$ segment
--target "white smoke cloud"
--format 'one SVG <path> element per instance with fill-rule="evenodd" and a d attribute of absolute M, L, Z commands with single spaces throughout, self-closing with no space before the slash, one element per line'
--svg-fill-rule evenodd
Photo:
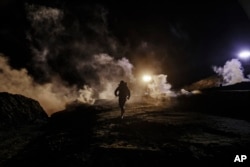
<path fill-rule="evenodd" d="M 56 49 L 52 49 L 57 41 L 56 39 L 63 33 L 65 29 L 63 25 L 62 26 L 62 22 L 64 15 L 63 11 L 59 9 L 55 8 L 47 7 L 43 6 L 33 5 L 26 4 L 27 19 L 29 20 L 31 28 L 31 31 L 27 31 L 26 33 L 26 37 L 30 42 L 30 49 L 33 55 L 32 59 L 34 68 L 39 69 L 43 74 L 45 78 L 50 78 L 51 69 L 49 65 L 48 64 L 48 59 L 50 59 L 51 55 L 56 54 L 54 53 L 58 51 Z"/>
<path fill-rule="evenodd" d="M 81 96 L 77 96 L 77 100 L 89 103 L 93 103 L 96 98 L 110 98 L 114 96 L 113 91 L 114 87 L 116 87 L 119 80 L 124 79 L 128 81 L 132 80 L 133 76 L 132 71 L 133 66 L 127 58 L 116 59 L 109 55 L 102 52 L 102 47 L 108 47 L 103 45 L 104 41 L 112 50 L 116 50 L 118 44 L 111 36 L 107 29 L 106 16 L 107 12 L 103 7 L 99 6 L 90 11 L 83 9 L 83 14 L 87 14 L 90 18 L 86 21 L 85 25 L 81 25 L 88 29 L 87 34 L 79 28 L 80 24 L 77 19 L 73 18 L 72 24 L 63 25 L 64 15 L 65 17 L 64 11 L 58 8 L 47 7 L 38 5 L 32 5 L 26 4 L 27 17 L 31 24 L 32 29 L 27 32 L 27 38 L 29 39 L 33 57 L 32 56 L 33 61 L 34 71 L 41 71 L 40 78 L 46 78 L 53 81 L 56 76 L 61 76 L 60 80 L 64 80 L 63 76 L 72 75 L 77 78 L 75 82 L 83 83 L 84 80 L 83 89 L 76 91 Z M 89 31 L 96 35 L 94 41 L 88 43 L 88 35 Z M 66 42 L 61 41 L 63 38 Z M 70 87 L 67 85 L 66 89 Z"/>
<path fill-rule="evenodd" d="M 134 81 L 134 77 L 132 73 L 133 66 L 129 61 L 128 59 L 124 58 L 116 60 L 114 58 L 107 54 L 96 54 L 98 55 L 94 55 L 92 60 L 87 63 L 83 62 L 78 64 L 78 71 L 84 73 L 84 71 L 88 70 L 87 66 L 91 66 L 92 70 L 93 70 L 95 75 L 97 75 L 98 79 L 98 81 L 91 78 L 90 79 L 86 78 L 86 82 L 95 87 L 95 90 L 99 92 L 97 98 L 106 99 L 114 98 L 114 88 L 116 87 L 120 80 L 125 80 L 130 83 Z M 99 84 L 95 83 L 97 82 L 101 83 Z"/>
<path fill-rule="evenodd" d="M 93 94 L 93 90 L 85 86 L 82 89 L 78 90 L 73 86 L 70 87 L 63 84 L 63 81 L 58 78 L 54 77 L 54 79 L 52 82 L 44 84 L 39 84 L 35 82 L 31 76 L 29 76 L 27 70 L 23 68 L 23 69 L 18 70 L 11 68 L 8 64 L 8 59 L 1 54 L 0 55 L 0 92 L 7 92 L 15 94 L 21 94 L 28 97 L 32 98 L 38 101 L 45 110 L 49 116 L 54 112 L 62 110 L 65 108 L 65 105 L 77 99 L 84 103 L 94 103 Z"/>
<path fill-rule="evenodd" d="M 154 75 L 152 76 L 152 80 L 148 83 L 146 89 L 147 89 L 146 92 L 149 95 L 154 98 L 164 97 L 175 96 L 175 94 L 171 89 L 171 84 L 167 82 L 167 75 L 163 74 L 158 74 L 160 75 Z"/>
<path fill-rule="evenodd" d="M 46 111 L 48 115 L 64 109 L 66 105 L 75 101 L 79 101 L 85 103 L 93 104 L 96 99 L 115 99 L 114 92 L 121 79 L 126 81 L 132 90 L 132 95 L 139 95 L 141 85 L 137 83 L 133 75 L 133 66 L 128 59 L 124 57 L 120 58 L 114 57 L 117 54 L 111 55 L 106 53 L 104 48 L 111 48 L 113 51 L 119 48 L 118 42 L 114 38 L 110 37 L 106 25 L 105 17 L 106 11 L 101 12 L 100 17 L 95 11 L 94 20 L 99 17 L 102 23 L 91 22 L 85 24 L 95 32 L 98 28 L 102 28 L 102 33 L 96 33 L 96 40 L 93 42 L 88 42 L 87 34 L 79 28 L 71 27 L 66 27 L 62 23 L 65 13 L 60 9 L 42 6 L 26 5 L 27 16 L 32 28 L 27 31 L 27 37 L 30 43 L 30 48 L 32 52 L 32 62 L 29 64 L 33 64 L 32 72 L 37 72 L 39 77 L 38 81 L 25 69 L 18 70 L 11 68 L 8 64 L 8 60 L 0 55 L 0 91 L 4 91 L 12 93 L 21 94 L 39 101 L 42 106 Z M 156 97 L 163 94 L 168 96 L 172 94 L 171 86 L 167 81 L 167 75 L 162 74 L 153 76 L 153 81 L 147 86 L 150 88 L 152 97 Z M 68 80 L 64 78 L 65 74 L 76 77 L 75 82 L 69 84 Z M 46 78 L 44 82 L 40 82 L 39 78 Z M 66 43 L 61 40 L 66 38 Z M 76 21 L 73 25 L 79 25 Z M 79 89 L 79 82 L 82 86 Z"/>
<path fill-rule="evenodd" d="M 27 16 L 29 20 L 32 20 L 31 25 L 32 27 L 36 27 L 35 31 L 38 34 L 42 32 L 47 31 L 47 34 L 54 36 L 54 35 L 59 34 L 64 30 L 64 28 L 61 23 L 62 20 L 64 16 L 64 14 L 62 10 L 55 8 L 48 7 L 42 6 L 30 5 L 26 4 L 26 6 Z"/>
<path fill-rule="evenodd" d="M 79 98 L 78 96 L 77 100 L 84 103 L 92 104 L 96 101 L 95 100 L 93 97 L 94 93 L 93 95 L 94 90 L 88 86 L 86 85 L 84 85 L 82 90 L 81 88 L 79 91 Z"/>
<path fill-rule="evenodd" d="M 222 84 L 223 86 L 230 85 L 245 81 L 249 81 L 249 79 L 244 77 L 243 68 L 241 62 L 237 59 L 234 59 L 227 61 L 223 67 L 221 67 L 213 66 L 213 68 L 214 72 L 223 77 L 223 82 Z"/>
<path fill-rule="evenodd" d="M 85 85 L 80 89 L 75 86 L 69 86 L 63 81 L 58 77 L 54 76 L 52 81 L 44 84 L 40 84 L 34 81 L 34 79 L 29 75 L 27 70 L 23 68 L 24 69 L 18 70 L 14 69 L 9 66 L 7 58 L 0 54 L 0 91 L 23 95 L 37 100 L 49 115 L 55 112 L 65 109 L 65 106 L 70 103 L 77 100 L 83 103 L 93 104 L 96 98 L 106 99 L 110 99 L 114 98 L 114 90 L 117 85 L 121 79 L 125 79 L 130 82 L 134 79 L 132 73 L 132 66 L 126 58 L 123 58 L 119 60 L 115 60 L 107 54 L 103 54 L 95 55 L 93 61 L 88 63 L 92 64 L 95 69 L 95 73 L 99 78 L 100 86 L 92 87 Z M 95 85 L 94 81 L 90 80 L 90 84 Z M 85 69 L 84 65 L 82 68 Z"/>

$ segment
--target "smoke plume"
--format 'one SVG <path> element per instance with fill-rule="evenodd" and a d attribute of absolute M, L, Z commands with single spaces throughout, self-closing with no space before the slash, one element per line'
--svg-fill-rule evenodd
<path fill-rule="evenodd" d="M 36 5 L 32 5 L 26 4 L 27 19 L 30 25 L 26 32 L 32 56 L 29 63 L 29 67 L 18 70 L 9 66 L 8 60 L 4 55 L 0 55 L 0 91 L 4 91 L 16 94 L 21 94 L 39 101 L 42 106 L 46 111 L 48 115 L 64 109 L 66 105 L 75 101 L 91 104 L 95 103 L 95 99 L 115 99 L 114 90 L 118 85 L 121 80 L 125 80 L 128 84 L 131 90 L 133 96 L 140 95 L 141 86 L 140 81 L 135 79 L 133 75 L 133 66 L 127 58 L 122 54 L 126 52 L 127 47 L 121 46 L 114 36 L 108 30 L 106 16 L 107 12 L 102 6 L 80 7 L 76 9 L 81 9 L 81 16 L 76 16 L 65 9 Z M 161 94 L 170 94 L 171 85 L 167 81 L 167 75 L 162 74 L 153 76 L 153 80 L 148 86 L 152 94 L 151 95 L 155 97 Z"/>
<path fill-rule="evenodd" d="M 104 54 L 111 55 L 117 60 L 125 56 L 123 56 L 118 43 L 113 35 L 108 31 L 106 17 L 107 11 L 102 7 L 97 5 L 80 7 L 75 10 L 80 10 L 81 16 L 77 12 L 72 14 L 72 10 L 48 7 L 37 5 L 32 5 L 26 4 L 27 18 L 30 24 L 30 29 L 27 30 L 27 38 L 29 41 L 30 49 L 32 53 L 32 69 L 31 74 L 40 82 L 46 82 L 51 80 L 55 74 L 59 74 L 62 79 L 72 84 L 82 85 L 87 83 L 89 84 L 90 80 L 100 81 L 95 84 L 101 85 L 99 76 L 96 75 L 96 71 L 91 64 L 94 60 L 96 56 L 94 55 Z M 103 60 L 96 60 L 97 64 Z M 86 69 L 82 70 L 84 66 Z"/>
<path fill-rule="evenodd" d="M 132 89 L 137 90 L 133 92 L 135 95 L 142 96 L 147 96 L 156 99 L 162 99 L 172 97 L 176 95 L 171 89 L 172 86 L 171 85 L 167 80 L 167 75 L 163 74 L 158 74 L 160 75 L 154 75 L 150 76 L 153 78 L 148 83 L 143 81 L 139 82 L 139 80 L 136 80 L 137 85 Z M 134 100 L 133 97 L 132 100 Z"/>
<path fill-rule="evenodd" d="M 46 111 L 48 115 L 52 114 L 53 112 L 58 111 L 64 109 L 65 105 L 66 104 L 76 99 L 80 95 L 86 92 L 86 90 L 89 94 L 93 94 L 91 90 L 84 88 L 82 90 L 78 90 L 74 87 L 68 87 L 59 79 L 54 78 L 52 82 L 44 84 L 39 84 L 34 81 L 32 77 L 28 75 L 27 69 L 16 70 L 11 68 L 8 64 L 8 60 L 0 54 L 0 91 L 13 93 L 14 94 L 21 94 L 39 101 L 42 106 Z M 87 96 L 87 98 L 81 100 L 86 103 L 90 102 L 92 100 L 91 96 Z M 81 92 L 84 90 L 85 92 Z"/>
<path fill-rule="evenodd" d="M 79 23 L 76 18 L 70 26 L 65 23 L 67 21 L 63 10 L 56 8 L 26 4 L 27 19 L 30 23 L 31 28 L 27 30 L 27 39 L 29 40 L 32 57 L 30 64 L 32 65 L 29 71 L 25 68 L 18 70 L 11 68 L 8 64 L 8 59 L 4 55 L 0 55 L 0 91 L 5 91 L 24 95 L 31 98 L 38 100 L 49 116 L 56 111 L 63 110 L 67 104 L 77 100 L 84 103 L 94 104 L 96 98 L 110 98 L 114 97 L 113 90 L 122 78 L 129 82 L 133 82 L 133 76 L 132 72 L 133 66 L 125 57 L 116 58 L 106 53 L 110 50 L 113 51 L 117 49 L 115 40 L 109 34 L 106 28 L 106 22 L 104 18 L 105 11 L 99 9 L 91 14 L 90 19 L 86 24 L 87 30 L 80 30 Z M 94 33 L 94 41 L 89 42 L 90 37 L 85 31 Z M 96 22 L 92 20 L 100 19 Z M 103 46 L 104 40 L 106 44 Z"/>
<path fill-rule="evenodd" d="M 213 66 L 213 68 L 214 72 L 221 76 L 223 80 L 222 84 L 223 86 L 230 85 L 245 81 L 250 81 L 249 79 L 244 77 L 244 71 L 241 62 L 237 59 L 233 59 L 228 61 L 227 61 L 223 67 L 221 67 Z"/>
<path fill-rule="evenodd" d="M 151 96 L 157 96 L 165 94 L 165 95 L 169 95 L 173 92 L 170 91 L 171 87 L 171 84 L 167 83 L 167 75 L 161 74 L 159 75 L 154 75 L 152 78 L 152 82 L 149 83 L 148 86 L 150 93 L 151 91 Z"/>
<path fill-rule="evenodd" d="M 132 75 L 132 65 L 124 58 L 116 62 L 113 58 L 105 54 L 101 54 L 94 56 L 93 62 L 90 62 L 91 66 L 95 71 L 97 76 L 99 76 L 100 82 L 103 83 L 101 86 L 94 86 L 95 83 L 92 84 L 93 88 L 85 85 L 80 89 L 75 86 L 69 86 L 66 82 L 62 80 L 58 77 L 54 76 L 51 82 L 49 82 L 42 84 L 35 82 L 33 78 L 29 75 L 26 69 L 17 70 L 12 68 L 8 65 L 8 60 L 2 55 L 0 55 L 0 91 L 13 93 L 16 94 L 21 94 L 34 99 L 38 100 L 42 106 L 46 111 L 49 116 L 54 112 L 59 111 L 64 109 L 66 105 L 72 102 L 77 100 L 83 103 L 93 104 L 96 98 L 113 98 L 114 96 L 113 92 L 115 87 L 117 86 L 117 78 L 127 78 L 129 79 Z M 78 68 L 86 69 L 85 65 Z M 91 83 L 95 81 L 90 81 Z M 106 61 L 102 60 L 105 59 Z"/>

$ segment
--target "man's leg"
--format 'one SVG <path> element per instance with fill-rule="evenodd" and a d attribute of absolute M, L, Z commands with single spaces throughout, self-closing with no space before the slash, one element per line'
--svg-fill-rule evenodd
<path fill-rule="evenodd" d="M 121 110 L 121 119 L 123 119 L 124 111 L 125 113 L 124 107 L 122 107 Z"/>
<path fill-rule="evenodd" d="M 125 113 L 124 107 L 126 99 L 127 98 L 120 98 L 119 100 L 119 104 L 121 111 L 121 119 L 123 119 L 124 111 Z"/>

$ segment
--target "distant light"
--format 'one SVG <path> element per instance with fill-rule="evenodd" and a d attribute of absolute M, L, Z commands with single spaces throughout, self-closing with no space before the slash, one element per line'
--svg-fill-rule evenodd
<path fill-rule="evenodd" d="M 153 78 L 149 75 L 144 75 L 142 78 L 143 81 L 146 82 L 150 82 L 152 79 Z"/>
<path fill-rule="evenodd" d="M 238 57 L 242 59 L 246 59 L 250 58 L 250 51 L 243 51 L 241 52 L 240 52 L 238 56 L 240 56 Z"/>

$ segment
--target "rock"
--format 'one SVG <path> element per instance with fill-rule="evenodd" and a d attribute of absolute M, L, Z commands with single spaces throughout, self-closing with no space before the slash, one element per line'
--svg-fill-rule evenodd
<path fill-rule="evenodd" d="M 48 116 L 41 106 L 40 106 L 39 102 L 30 98 L 20 95 L 16 94 L 12 94 L 5 92 L 0 92 L 0 128 L 13 127 L 17 127 L 29 124 L 43 123 L 47 122 L 48 118 Z"/>

